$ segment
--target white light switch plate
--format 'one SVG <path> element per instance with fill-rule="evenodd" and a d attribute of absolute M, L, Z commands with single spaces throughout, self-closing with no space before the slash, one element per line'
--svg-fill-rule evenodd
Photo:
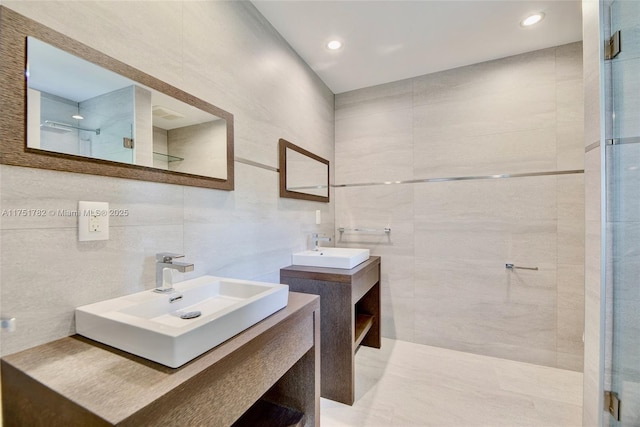
<path fill-rule="evenodd" d="M 109 240 L 109 204 L 105 202 L 98 202 L 78 201 L 78 241 L 86 241 Z"/>

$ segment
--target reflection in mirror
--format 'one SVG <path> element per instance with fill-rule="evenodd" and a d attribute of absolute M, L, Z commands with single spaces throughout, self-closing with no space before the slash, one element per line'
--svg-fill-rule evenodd
<path fill-rule="evenodd" d="M 329 202 L 329 161 L 318 156 L 302 148 L 283 139 L 279 139 L 279 145 L 280 187 L 280 197 Z"/>
<path fill-rule="evenodd" d="M 286 154 L 287 164 L 286 185 L 288 191 L 296 191 L 320 196 L 329 197 L 329 192 L 326 182 L 328 167 L 323 163 L 317 161 L 288 147 L 287 148 Z"/>
<path fill-rule="evenodd" d="M 32 37 L 27 37 L 27 147 L 75 156 L 87 157 L 221 179 L 227 179 L 227 122 L 221 118 L 80 58 Z"/>

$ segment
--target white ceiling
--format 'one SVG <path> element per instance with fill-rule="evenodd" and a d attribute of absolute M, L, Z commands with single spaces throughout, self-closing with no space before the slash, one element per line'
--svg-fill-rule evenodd
<path fill-rule="evenodd" d="M 340 1 L 276 0 L 252 0 L 255 6 L 321 78 L 334 93 L 338 93 L 435 72 L 582 40 L 581 1 L 566 0 L 546 1 L 512 0 L 495 1 L 479 0 L 426 0 L 414 1 L 394 0 L 380 1 L 344 0 Z M 533 12 L 545 12 L 545 19 L 534 27 L 523 28 L 519 22 Z M 326 42 L 334 38 L 342 40 L 345 46 L 336 52 L 325 48 Z"/>

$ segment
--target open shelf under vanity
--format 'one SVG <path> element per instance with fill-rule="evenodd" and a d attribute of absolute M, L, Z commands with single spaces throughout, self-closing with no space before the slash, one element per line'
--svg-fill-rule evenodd
<path fill-rule="evenodd" d="M 381 346 L 380 321 L 380 257 L 371 256 L 368 260 L 349 270 L 341 269 L 292 265 L 280 270 L 280 282 L 289 285 L 291 291 L 315 294 L 321 297 L 321 396 L 332 400 L 351 405 L 354 401 L 354 357 L 357 350 L 361 345 L 377 348 Z"/>

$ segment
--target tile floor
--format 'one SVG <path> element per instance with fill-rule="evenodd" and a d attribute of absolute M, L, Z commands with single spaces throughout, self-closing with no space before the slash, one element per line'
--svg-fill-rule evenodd
<path fill-rule="evenodd" d="M 486 427 L 509 426 L 562 427 L 581 426 L 582 402 L 582 373 L 461 352 L 384 338 L 382 350 L 361 347 L 356 356 L 356 401 L 352 407 L 321 398 L 321 426 L 326 427 L 357 426 L 362 427 L 392 427 L 427 426 Z"/>

